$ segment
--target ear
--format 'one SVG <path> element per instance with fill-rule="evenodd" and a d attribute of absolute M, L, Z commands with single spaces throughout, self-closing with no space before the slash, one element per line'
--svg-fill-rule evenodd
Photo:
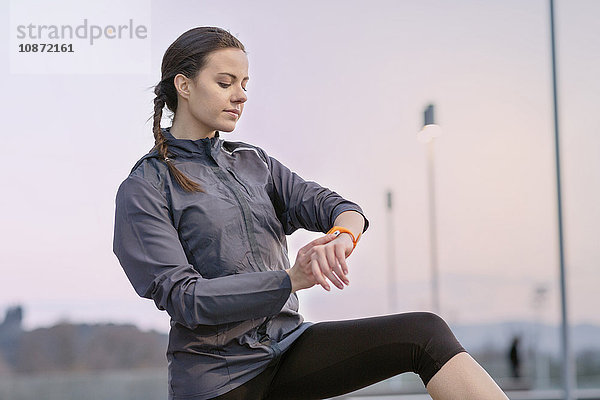
<path fill-rule="evenodd" d="M 191 83 L 189 78 L 188 78 L 182 74 L 177 74 L 174 78 L 174 85 L 177 92 L 180 96 L 186 99 L 188 99 L 190 94 L 190 87 Z"/>

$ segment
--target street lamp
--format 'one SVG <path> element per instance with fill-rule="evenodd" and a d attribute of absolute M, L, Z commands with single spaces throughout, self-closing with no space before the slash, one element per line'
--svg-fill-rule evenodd
<path fill-rule="evenodd" d="M 424 125 L 422 129 L 418 132 L 417 137 L 420 142 L 425 143 L 429 143 L 433 141 L 437 137 L 441 136 L 441 130 L 440 126 L 435 124 L 434 119 L 434 105 L 430 103 L 427 107 L 424 112 Z"/>
<path fill-rule="evenodd" d="M 565 400 L 573 400 L 575 397 L 573 392 L 576 385 L 576 369 L 571 347 L 569 331 L 569 324 L 567 304 L 567 291 L 563 225 L 562 202 L 561 174 L 560 163 L 558 91 L 557 77 L 556 58 L 554 11 L 554 0 L 549 0 L 552 74 L 554 123 L 555 160 L 557 189 L 557 196 L 559 264 L 559 272 L 561 300 L 561 349 L 563 361 L 561 365 Z"/>
<path fill-rule="evenodd" d="M 429 103 L 424 112 L 424 127 L 416 134 L 419 141 L 427 144 L 428 154 L 428 173 L 429 195 L 430 234 L 430 251 L 431 279 L 432 311 L 438 314 L 440 313 L 439 286 L 439 275 L 437 257 L 437 238 L 436 225 L 435 202 L 434 169 L 434 160 L 433 145 L 434 139 L 441 135 L 441 128 L 435 124 L 434 117 L 434 105 Z"/>

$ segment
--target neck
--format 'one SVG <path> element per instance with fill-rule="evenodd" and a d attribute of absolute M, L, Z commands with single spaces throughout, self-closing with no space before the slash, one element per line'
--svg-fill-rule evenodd
<path fill-rule="evenodd" d="M 207 138 L 213 138 L 215 135 L 215 130 L 208 129 L 206 126 L 200 123 L 196 120 L 192 118 L 175 118 L 171 127 L 170 131 L 173 136 L 178 139 L 184 139 L 195 140 Z"/>

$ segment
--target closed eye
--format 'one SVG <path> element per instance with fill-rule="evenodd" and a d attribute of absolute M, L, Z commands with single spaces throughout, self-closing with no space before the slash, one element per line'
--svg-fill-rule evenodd
<path fill-rule="evenodd" d="M 227 87 L 231 86 L 231 84 L 223 83 L 220 82 L 219 85 L 224 88 L 229 88 Z M 245 91 L 247 91 L 247 89 L 245 88 L 241 88 Z"/>

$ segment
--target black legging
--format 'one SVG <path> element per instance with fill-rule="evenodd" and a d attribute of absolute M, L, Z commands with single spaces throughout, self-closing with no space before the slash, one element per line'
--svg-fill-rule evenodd
<path fill-rule="evenodd" d="M 284 399 L 323 399 L 351 392 L 401 373 L 410 371 L 418 373 L 425 385 L 448 360 L 458 353 L 465 351 L 457 340 L 444 320 L 435 314 L 426 312 L 416 312 L 352 320 L 316 323 L 308 328 L 279 359 L 271 363 L 265 371 L 241 386 L 216 398 L 222 400 L 253 399 L 277 400 Z"/>

